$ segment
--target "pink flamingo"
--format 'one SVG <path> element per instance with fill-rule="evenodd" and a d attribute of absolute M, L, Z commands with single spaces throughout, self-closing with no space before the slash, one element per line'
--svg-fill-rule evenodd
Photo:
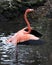
<path fill-rule="evenodd" d="M 7 40 L 7 43 L 11 43 L 10 42 L 14 44 L 15 45 L 19 43 L 20 42 L 22 42 L 27 41 L 31 39 L 34 40 L 38 40 L 40 38 L 35 36 L 36 35 L 30 34 L 30 33 L 32 29 L 29 22 L 27 18 L 27 14 L 30 12 L 34 11 L 34 9 L 28 9 L 25 11 L 24 18 L 26 22 L 27 26 L 27 27 L 24 28 L 15 33 L 12 37 Z M 27 31 L 24 30 L 28 29 L 27 30 Z"/>

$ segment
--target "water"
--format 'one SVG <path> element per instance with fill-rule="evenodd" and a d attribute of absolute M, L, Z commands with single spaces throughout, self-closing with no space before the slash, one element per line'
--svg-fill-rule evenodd
<path fill-rule="evenodd" d="M 33 46 L 32 44 L 32 46 L 28 45 L 18 45 L 14 46 L 14 45 L 10 43 L 8 44 L 7 45 L 6 40 L 14 34 L 14 33 L 9 34 L 11 35 L 5 36 L 5 34 L 3 32 L 0 36 L 0 65 L 30 65 L 28 64 L 33 65 L 46 65 L 46 63 L 48 60 L 46 53 L 45 55 L 44 52 L 42 54 L 42 49 L 41 49 L 39 50 L 40 47 L 42 48 L 42 46 Z"/>
<path fill-rule="evenodd" d="M 0 35 L 0 65 L 16 65 L 13 63 L 15 60 L 15 46 L 9 43 L 9 44 L 6 43 L 6 39 L 7 40 L 9 36 L 7 37 L 3 36 L 5 35 L 4 34 Z"/>

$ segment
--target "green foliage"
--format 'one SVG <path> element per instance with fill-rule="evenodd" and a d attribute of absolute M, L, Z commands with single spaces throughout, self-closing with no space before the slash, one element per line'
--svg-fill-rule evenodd
<path fill-rule="evenodd" d="M 45 0 L 36 0 L 30 1 L 32 0 L 28 1 L 24 1 L 18 0 L 13 0 L 9 1 L 8 0 L 0 2 L 0 14 L 7 18 L 7 19 L 11 19 L 17 17 L 16 13 L 17 15 L 17 11 L 19 15 L 20 12 L 20 14 L 25 13 L 23 12 L 28 8 L 36 8 L 42 5 L 43 3 L 44 5 Z M 21 12 L 22 12 L 22 13 L 21 13 Z"/>

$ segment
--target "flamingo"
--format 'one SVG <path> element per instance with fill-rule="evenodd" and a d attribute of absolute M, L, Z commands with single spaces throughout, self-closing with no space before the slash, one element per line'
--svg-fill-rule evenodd
<path fill-rule="evenodd" d="M 20 43 L 23 42 L 30 40 L 39 40 L 39 37 L 35 36 L 36 35 L 30 34 L 30 33 L 32 29 L 32 27 L 31 27 L 29 22 L 27 18 L 27 14 L 30 12 L 33 12 L 35 10 L 33 9 L 28 9 L 25 11 L 24 18 L 27 25 L 28 26 L 24 28 L 15 33 L 11 38 L 7 39 L 7 43 L 11 43 L 10 42 L 15 45 Z"/>

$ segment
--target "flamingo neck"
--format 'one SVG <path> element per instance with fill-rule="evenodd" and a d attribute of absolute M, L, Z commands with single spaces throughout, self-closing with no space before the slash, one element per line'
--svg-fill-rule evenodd
<path fill-rule="evenodd" d="M 28 33 L 32 32 L 31 31 L 31 27 L 29 22 L 27 18 L 27 16 L 28 12 L 25 12 L 24 17 L 26 23 L 28 28 Z"/>

